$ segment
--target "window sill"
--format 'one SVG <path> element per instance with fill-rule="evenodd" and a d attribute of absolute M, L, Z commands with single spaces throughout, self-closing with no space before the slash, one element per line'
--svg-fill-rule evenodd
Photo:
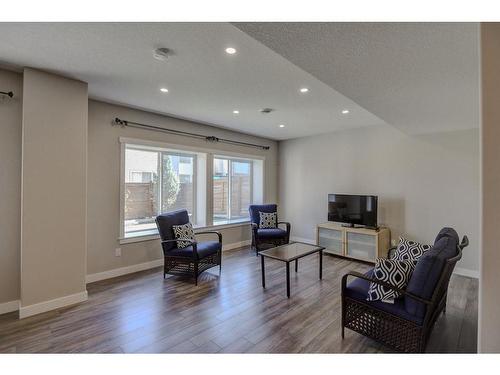
<path fill-rule="evenodd" d="M 152 230 L 150 231 L 145 231 L 141 233 L 143 234 L 137 235 L 132 235 L 118 239 L 120 245 L 123 244 L 135 243 L 156 240 L 160 238 L 157 230 Z M 201 227 L 195 227 L 195 233 L 204 231 L 219 230 L 226 229 L 235 227 L 250 226 L 250 220 L 241 222 L 225 224 L 209 226 Z"/>

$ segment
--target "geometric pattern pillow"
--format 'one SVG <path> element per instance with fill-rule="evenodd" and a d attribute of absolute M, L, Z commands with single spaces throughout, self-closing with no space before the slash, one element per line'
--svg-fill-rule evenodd
<path fill-rule="evenodd" d="M 275 212 L 271 213 L 261 212 L 259 211 L 260 222 L 259 223 L 259 228 L 263 229 L 270 228 L 276 228 L 277 226 L 277 213 Z"/>
<path fill-rule="evenodd" d="M 415 266 L 413 261 L 401 261 L 392 259 L 378 258 L 373 273 L 373 277 L 378 280 L 386 282 L 401 289 L 405 289 L 409 281 Z M 388 303 L 394 303 L 394 299 L 400 296 L 401 294 L 382 285 L 371 282 L 369 287 L 367 301 L 375 301 L 379 300 Z"/>
<path fill-rule="evenodd" d="M 398 246 L 392 259 L 401 261 L 410 260 L 416 263 L 421 256 L 432 247 L 431 245 L 421 244 L 417 242 L 408 240 L 403 237 L 400 237 Z"/>
<path fill-rule="evenodd" d="M 186 239 L 195 240 L 194 231 L 191 223 L 189 221 L 187 224 L 181 225 L 174 225 L 172 226 L 175 238 L 177 239 L 177 247 L 180 249 L 190 246 L 192 243 L 187 241 L 183 241 L 179 239 Z"/>

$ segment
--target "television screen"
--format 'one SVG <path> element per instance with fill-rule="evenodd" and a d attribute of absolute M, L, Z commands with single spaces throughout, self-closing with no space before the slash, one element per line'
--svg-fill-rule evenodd
<path fill-rule="evenodd" d="M 351 225 L 358 225 L 370 227 L 377 227 L 377 196 L 357 195 L 329 194 L 328 197 L 328 220 L 336 222 L 347 223 Z"/>

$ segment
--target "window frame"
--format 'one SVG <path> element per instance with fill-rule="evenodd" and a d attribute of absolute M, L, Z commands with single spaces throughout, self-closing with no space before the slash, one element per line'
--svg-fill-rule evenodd
<path fill-rule="evenodd" d="M 158 190 L 158 195 L 159 199 L 158 203 L 158 207 L 161 208 L 162 202 L 161 181 L 163 177 L 161 167 L 164 155 L 193 158 L 192 197 L 193 207 L 191 215 L 191 221 L 196 223 L 197 217 L 197 161 L 198 155 L 194 152 L 180 150 L 169 147 L 163 147 L 147 145 L 139 143 L 121 142 L 121 155 L 120 200 L 120 239 L 127 239 L 131 238 L 149 236 L 152 231 L 158 233 L 156 229 L 145 230 L 139 232 L 143 233 L 136 236 L 132 234 L 128 235 L 125 231 L 125 192 L 126 178 L 125 174 L 126 166 L 126 153 L 127 149 L 133 149 L 141 151 L 157 152 L 158 162 L 158 168 L 157 172 L 159 177 Z"/>
<path fill-rule="evenodd" d="M 204 172 L 205 176 L 204 187 L 205 185 L 205 216 L 204 225 L 196 226 L 195 229 L 200 230 L 216 230 L 249 225 L 250 219 L 240 222 L 213 225 L 213 161 L 214 157 L 239 159 L 243 161 L 259 161 L 261 164 L 262 173 L 261 201 L 266 202 L 266 155 L 248 154 L 237 152 L 225 151 L 207 147 L 197 147 L 179 144 L 126 137 L 119 137 L 118 139 L 120 146 L 120 192 L 119 235 L 118 239 L 120 244 L 157 240 L 159 235 L 156 229 L 150 231 L 136 236 L 129 236 L 125 237 L 124 228 L 125 188 L 125 151 L 127 145 L 134 146 L 155 151 L 168 151 L 179 152 L 182 154 L 193 154 L 197 156 L 203 155 L 206 163 Z M 193 178 L 198 179 L 198 161 L 194 167 L 195 176 Z M 254 200 L 254 183 L 251 184 L 252 198 L 252 203 Z M 254 182 L 254 169 L 252 164 L 251 172 L 252 176 L 252 182 Z M 196 194 L 196 206 L 198 212 L 198 199 Z M 198 183 L 203 182 L 199 179 Z"/>
<path fill-rule="evenodd" d="M 214 226 L 223 225 L 228 225 L 232 224 L 248 222 L 250 221 L 250 217 L 237 221 L 231 221 L 232 190 L 232 162 L 246 163 L 250 164 L 250 206 L 254 201 L 253 188 L 254 180 L 253 182 L 254 174 L 254 159 L 227 156 L 219 154 L 214 154 L 212 160 L 212 164 L 215 159 L 224 160 L 228 160 L 228 200 L 227 204 L 228 210 L 228 219 L 226 223 L 214 224 L 214 217 L 213 196 L 214 192 L 213 187 L 211 191 L 212 197 L 212 221 L 211 221 Z M 212 172 L 212 182 L 215 175 L 214 170 Z"/>

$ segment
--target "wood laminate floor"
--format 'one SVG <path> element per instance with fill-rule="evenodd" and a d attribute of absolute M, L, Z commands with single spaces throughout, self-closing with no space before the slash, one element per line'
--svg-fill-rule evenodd
<path fill-rule="evenodd" d="M 318 254 L 300 259 L 298 274 L 291 266 L 291 299 L 286 299 L 285 266 L 282 262 L 266 259 L 266 291 L 261 288 L 260 261 L 248 247 L 224 253 L 222 276 L 215 267 L 201 275 L 198 286 L 176 277 L 169 277 L 163 281 L 161 268 L 88 284 L 89 300 L 85 303 L 19 320 L 16 312 L 0 316 L 0 352 L 17 353 L 204 353 L 362 353 L 387 352 L 385 347 L 348 329 L 344 341 L 340 336 L 340 278 L 349 270 L 366 271 L 369 265 L 324 255 L 323 281 L 318 281 Z M 450 284 L 447 312 L 438 319 L 427 348 L 429 352 L 476 352 L 477 318 L 477 280 L 454 275 Z"/>

